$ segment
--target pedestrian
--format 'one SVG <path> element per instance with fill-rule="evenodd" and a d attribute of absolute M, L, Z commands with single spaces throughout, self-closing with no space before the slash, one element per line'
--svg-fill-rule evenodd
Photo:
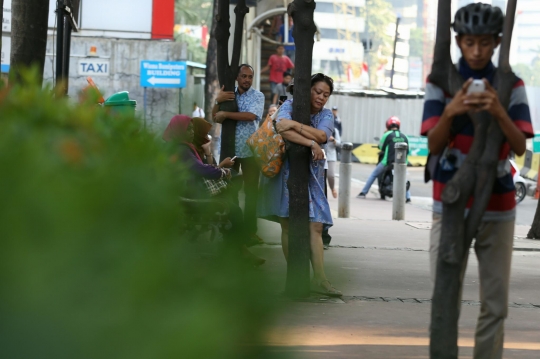
<path fill-rule="evenodd" d="M 205 118 L 205 114 L 203 110 L 199 107 L 198 106 L 196 102 L 194 102 L 194 109 L 192 115 L 192 117 Z"/>
<path fill-rule="evenodd" d="M 288 16 L 288 21 L 289 27 L 287 43 L 290 43 L 294 45 L 285 45 L 285 54 L 290 58 L 293 63 L 295 62 L 295 48 L 293 34 L 294 24 L 292 16 Z M 282 23 L 279 29 L 280 41 L 280 42 L 285 43 L 285 27 Z"/>
<path fill-rule="evenodd" d="M 357 197 L 365 199 L 367 194 L 369 193 L 370 188 L 375 180 L 384 170 L 386 166 L 395 162 L 395 143 L 404 142 L 408 144 L 408 137 L 400 131 L 400 121 L 398 117 L 392 115 L 386 122 L 386 126 L 387 130 L 384 134 L 379 143 L 379 148 L 383 154 L 382 158 L 368 178 L 364 187 Z M 410 191 L 406 190 L 406 203 L 411 203 Z"/>
<path fill-rule="evenodd" d="M 277 110 L 278 108 L 278 106 L 274 104 L 271 104 L 268 109 L 268 114 L 269 116 L 273 116 Z"/>
<path fill-rule="evenodd" d="M 212 198 L 204 183 L 204 179 L 210 180 L 229 179 L 231 174 L 229 168 L 234 165 L 234 161 L 230 158 L 226 158 L 219 166 L 210 165 L 204 163 L 193 143 L 195 138 L 195 131 L 192 119 L 184 115 L 176 115 L 170 121 L 162 136 L 165 141 L 173 143 L 178 146 L 178 151 L 184 183 L 182 196 L 192 199 L 200 199 L 219 198 L 220 200 L 228 202 L 228 198 L 219 195 Z M 231 228 L 223 228 L 223 233 L 225 245 L 233 254 L 238 256 L 248 263 L 255 266 L 259 266 L 265 263 L 265 260 L 256 256 L 249 251 L 246 245 L 249 239 L 243 221 L 241 209 L 236 205 L 232 203 L 227 203 L 229 208 L 228 218 L 231 223 Z M 204 211 L 210 213 L 213 208 L 209 208 L 210 204 L 202 204 Z"/>
<path fill-rule="evenodd" d="M 421 134 L 428 137 L 428 144 L 431 155 L 440 156 L 431 175 L 433 182 L 433 219 L 430 237 L 430 260 L 432 281 L 436 281 L 436 270 L 443 216 L 441 197 L 446 184 L 452 179 L 470 151 L 474 136 L 474 126 L 466 114 L 471 112 L 488 111 L 499 125 L 506 139 L 500 149 L 498 170 L 493 174 L 495 183 L 491 197 L 476 235 L 474 249 L 478 260 L 481 304 L 475 335 L 474 359 L 501 359 L 503 349 L 504 323 L 508 310 L 509 283 L 515 221 L 515 191 L 509 161 L 511 151 L 521 156 L 526 150 L 526 139 L 534 136 L 524 82 L 516 76 L 508 111 L 503 107 L 492 85 L 497 70 L 491 60 L 495 50 L 500 45 L 503 28 L 504 16 L 500 8 L 485 4 L 477 3 L 460 8 L 456 13 L 453 28 L 457 34 L 456 41 L 462 55 L 456 67 L 463 78 L 468 79 L 460 90 L 453 97 L 435 85 L 427 82 Z M 474 78 L 484 80 L 485 92 L 466 94 Z M 460 283 L 462 287 L 467 263 L 467 257 L 463 262 Z M 469 249 L 465 248 L 464 253 L 468 255 Z M 469 209 L 473 199 L 469 199 Z M 456 304 L 461 303 L 460 297 Z"/>
<path fill-rule="evenodd" d="M 271 85 L 271 93 L 274 94 L 277 85 L 283 82 L 284 72 L 294 68 L 294 64 L 288 56 L 284 55 L 285 50 L 283 45 L 277 45 L 275 54 L 271 55 L 266 66 L 262 69 L 260 73 L 264 73 L 269 70 L 270 72 L 269 80 Z"/>
<path fill-rule="evenodd" d="M 312 283 L 320 293 L 331 296 L 339 296 L 343 294 L 334 288 L 326 277 L 324 269 L 324 254 L 322 236 L 324 228 L 332 226 L 332 218 L 329 205 L 325 195 L 325 187 L 324 168 L 325 162 L 323 149 L 333 130 L 333 119 L 331 111 L 323 108 L 333 91 L 333 80 L 326 75 L 318 73 L 311 77 L 311 125 L 307 126 L 292 120 L 293 100 L 287 100 L 279 109 L 276 120 L 276 128 L 285 140 L 310 148 L 313 157 L 309 159 L 310 177 L 308 184 L 310 204 L 309 212 L 310 222 L 310 245 L 311 261 L 314 273 L 314 277 Z M 261 177 L 261 196 L 258 207 L 259 217 L 280 222 L 282 231 L 281 236 L 283 253 L 288 260 L 289 204 L 289 194 L 287 182 L 290 174 L 289 162 L 286 158 L 279 174 L 272 178 Z"/>
<path fill-rule="evenodd" d="M 334 118 L 334 128 L 337 129 L 341 137 L 343 135 L 342 128 L 342 123 L 341 119 L 338 114 L 338 109 L 337 105 L 332 107 L 332 111 Z M 336 149 L 337 156 L 337 160 L 340 160 L 341 154 L 341 147 L 338 146 Z"/>
<path fill-rule="evenodd" d="M 327 150 L 326 152 L 328 168 L 327 174 L 328 184 L 332 193 L 333 198 L 337 198 L 337 192 L 335 188 L 335 176 L 337 161 L 337 150 L 341 145 L 341 141 L 340 134 L 338 129 L 334 127 L 334 130 L 331 137 L 329 139 L 327 145 Z"/>
<path fill-rule="evenodd" d="M 291 94 L 287 92 L 287 88 L 291 82 L 292 80 L 292 76 L 290 72 L 287 71 L 283 73 L 283 79 L 281 83 L 277 85 L 274 89 L 273 94 L 272 104 L 274 104 L 281 105 L 280 101 L 281 98 L 286 97 L 287 100 L 292 99 L 292 95 Z"/>
<path fill-rule="evenodd" d="M 259 243 L 263 243 L 262 239 L 257 235 L 257 218 L 256 214 L 259 178 L 260 170 L 246 142 L 251 135 L 257 130 L 260 121 L 263 115 L 265 98 L 264 94 L 252 87 L 254 71 L 250 65 L 242 64 L 239 68 L 237 79 L 238 85 L 234 92 L 221 90 L 217 97 L 216 104 L 212 111 L 215 122 L 221 123 L 226 119 L 237 121 L 236 125 L 235 140 L 235 153 L 236 159 L 233 169 L 237 171 L 241 169 L 242 175 L 235 185 L 231 186 L 231 193 L 235 204 L 239 202 L 238 196 L 240 188 L 243 183 L 245 195 L 244 216 L 244 222 L 251 239 L 255 242 Z M 227 101 L 237 101 L 238 112 L 229 112 L 219 111 L 218 104 Z"/>

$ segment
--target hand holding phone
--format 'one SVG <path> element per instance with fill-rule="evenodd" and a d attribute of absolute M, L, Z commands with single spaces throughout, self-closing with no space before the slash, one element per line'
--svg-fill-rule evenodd
<path fill-rule="evenodd" d="M 468 95 L 476 93 L 482 93 L 486 91 L 486 89 L 485 84 L 483 80 L 473 80 L 469 87 L 468 86 L 467 95 Z"/>

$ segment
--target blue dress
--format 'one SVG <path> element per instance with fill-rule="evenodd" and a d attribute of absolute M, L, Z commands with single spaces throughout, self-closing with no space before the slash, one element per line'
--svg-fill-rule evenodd
<path fill-rule="evenodd" d="M 287 183 L 290 173 L 289 160 L 286 158 L 279 174 L 272 178 L 261 176 L 260 185 L 260 192 L 258 202 L 258 217 L 274 221 L 278 221 L 278 217 L 289 218 L 289 194 Z M 309 195 L 309 216 L 311 222 L 323 223 L 327 227 L 333 225 L 331 213 L 324 189 L 326 185 L 324 178 L 324 170 L 325 160 L 314 161 L 310 159 L 310 177 L 308 185 Z M 332 135 L 334 124 L 333 113 L 328 109 L 324 109 L 320 112 L 311 116 L 311 126 L 325 132 L 328 139 Z M 292 119 L 292 100 L 288 100 L 280 107 L 277 117 L 277 122 L 281 119 Z"/>

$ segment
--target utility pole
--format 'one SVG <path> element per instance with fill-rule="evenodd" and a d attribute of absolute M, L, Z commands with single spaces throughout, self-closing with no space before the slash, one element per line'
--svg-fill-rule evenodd
<path fill-rule="evenodd" d="M 394 40 L 393 53 L 392 64 L 391 73 L 390 84 L 390 88 L 393 88 L 393 84 L 395 69 L 396 49 L 399 36 L 399 31 L 400 15 L 398 14 L 396 21 L 396 26 Z"/>
<path fill-rule="evenodd" d="M 69 87 L 70 47 L 71 49 L 71 35 L 73 31 L 78 32 L 78 25 L 76 20 L 78 11 L 79 0 L 76 1 L 76 8 L 73 7 L 73 2 L 69 0 L 57 0 L 56 15 L 57 21 L 56 75 L 55 82 L 60 94 L 67 95 Z"/>
<path fill-rule="evenodd" d="M 290 176 L 287 183 L 290 195 L 289 206 L 289 255 L 287 263 L 286 295 L 290 297 L 308 297 L 310 290 L 310 272 L 309 261 L 310 257 L 309 204 L 309 196 L 308 187 L 311 150 L 307 147 L 292 143 L 287 143 L 287 154 L 290 165 Z M 310 0 L 295 0 L 288 6 L 288 14 L 293 17 L 295 26 L 293 32 L 296 48 L 296 65 L 293 108 L 293 119 L 308 126 L 310 125 L 311 83 L 311 75 L 314 38 L 316 27 L 313 18 L 315 7 L 315 2 Z"/>

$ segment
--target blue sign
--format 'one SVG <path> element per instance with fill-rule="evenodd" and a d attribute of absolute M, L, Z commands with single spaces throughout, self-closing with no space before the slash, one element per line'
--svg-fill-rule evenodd
<path fill-rule="evenodd" d="M 5 64 L 1 64 L 0 67 L 0 72 L 3 73 L 8 73 L 10 68 L 10 65 Z"/>
<path fill-rule="evenodd" d="M 141 87 L 168 88 L 186 88 L 187 68 L 186 62 L 173 62 L 151 61 L 141 61 L 140 78 L 140 83 Z"/>

